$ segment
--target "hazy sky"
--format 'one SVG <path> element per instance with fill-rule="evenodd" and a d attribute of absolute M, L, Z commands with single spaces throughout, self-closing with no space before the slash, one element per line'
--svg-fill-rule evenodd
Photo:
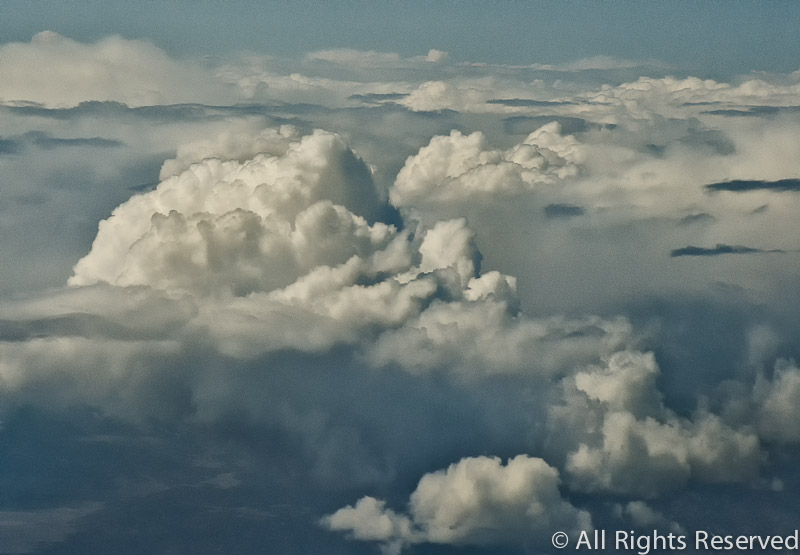
<path fill-rule="evenodd" d="M 433 48 L 449 51 L 455 60 L 513 64 L 562 63 L 600 54 L 635 60 L 657 59 L 682 70 L 708 75 L 768 71 L 785 72 L 795 70 L 800 51 L 800 43 L 794 39 L 800 6 L 792 1 L 755 2 L 751 1 L 668 2 L 654 1 L 585 2 L 581 1 L 545 2 L 510 1 L 495 3 L 474 1 L 404 2 L 241 1 L 233 3 L 210 0 L 172 0 L 165 2 L 128 2 L 21 0 L 7 0 L 0 7 L 0 35 L 6 40 L 24 40 L 42 29 L 50 29 L 80 40 L 92 40 L 116 32 L 128 38 L 145 38 L 177 55 L 217 55 L 243 50 L 291 55 L 326 48 L 340 47 L 395 52 L 409 56 Z"/>

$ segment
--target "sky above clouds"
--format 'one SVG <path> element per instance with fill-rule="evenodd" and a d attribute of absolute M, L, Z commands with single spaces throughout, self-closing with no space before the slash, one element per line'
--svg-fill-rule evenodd
<path fill-rule="evenodd" d="M 170 2 L 136 5 L 7 1 L 0 8 L 0 359 L 0 554 L 137 553 L 550 553 L 552 533 L 591 530 L 790 534 L 797 522 L 800 383 L 800 241 L 800 69 L 794 31 L 800 18 L 796 3 L 434 3 L 366 4 Z"/>

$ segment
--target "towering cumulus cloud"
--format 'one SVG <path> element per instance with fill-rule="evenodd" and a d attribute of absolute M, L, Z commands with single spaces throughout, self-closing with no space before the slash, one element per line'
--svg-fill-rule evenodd
<path fill-rule="evenodd" d="M 384 224 L 369 225 L 381 209 L 380 198 L 366 166 L 334 134 L 318 132 L 289 145 L 282 156 L 263 154 L 244 162 L 214 158 L 204 160 L 160 184 L 154 192 L 135 197 L 118 208 L 108 220 L 102 222 L 91 252 L 77 264 L 70 285 L 84 285 L 101 281 L 118 285 L 149 285 L 161 290 L 179 289 L 209 293 L 227 292 L 239 296 L 256 291 L 268 291 L 288 285 L 316 266 L 341 264 L 356 255 L 366 257 L 386 248 L 396 233 Z"/>

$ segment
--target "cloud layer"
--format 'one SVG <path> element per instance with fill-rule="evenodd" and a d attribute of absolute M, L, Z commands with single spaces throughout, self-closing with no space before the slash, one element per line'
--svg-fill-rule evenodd
<path fill-rule="evenodd" d="M 3 544 L 28 553 L 223 552 L 259 553 L 268 544 L 283 552 L 412 552 L 546 550 L 553 533 L 617 527 L 684 532 L 698 526 L 730 534 L 746 524 L 759 534 L 792 522 L 796 502 L 797 398 L 800 392 L 796 222 L 798 161 L 798 73 L 730 79 L 665 73 L 664 66 L 599 57 L 562 66 L 461 63 L 436 48 L 408 57 L 388 52 L 326 49 L 293 60 L 249 53 L 201 61 L 178 59 L 146 41 L 109 37 L 86 45 L 47 31 L 26 42 L 0 45 L 0 119 L 0 172 L 6 201 L 0 207 L 0 251 L 11 263 L 0 268 L 0 457 L 0 520 L 26 520 L 26 526 L 3 527 Z"/>

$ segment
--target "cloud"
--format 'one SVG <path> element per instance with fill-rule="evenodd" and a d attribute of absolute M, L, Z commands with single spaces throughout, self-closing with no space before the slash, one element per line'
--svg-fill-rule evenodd
<path fill-rule="evenodd" d="M 397 553 L 404 544 L 431 543 L 455 545 L 511 545 L 532 542 L 540 546 L 546 545 L 553 531 L 560 530 L 575 534 L 581 530 L 592 530 L 590 514 L 576 508 L 560 496 L 558 471 L 539 458 L 520 455 L 508 460 L 504 466 L 498 457 L 468 457 L 450 465 L 447 469 L 424 475 L 409 499 L 407 515 L 385 508 L 385 502 L 369 497 L 362 498 L 353 506 L 347 506 L 323 518 L 320 523 L 329 530 L 350 533 L 354 540 L 383 542 L 385 551 Z"/>
<path fill-rule="evenodd" d="M 783 114 L 792 114 L 800 111 L 800 106 L 751 106 L 744 109 L 726 109 L 708 110 L 703 112 L 704 114 L 728 117 L 764 117 L 777 116 Z"/>
<path fill-rule="evenodd" d="M 6 43 L 0 47 L 0 71 L 5 77 L 0 85 L 0 99 L 5 102 L 17 101 L 36 102 L 52 107 L 74 106 L 85 100 L 113 100 L 133 105 L 159 104 L 204 100 L 215 102 L 229 97 L 224 88 L 214 81 L 211 74 L 199 65 L 189 62 L 179 62 L 172 59 L 162 50 L 144 41 L 130 40 L 117 36 L 107 37 L 93 44 L 80 43 L 51 31 L 45 31 L 34 36 L 30 43 Z"/>
<path fill-rule="evenodd" d="M 152 46 L 119 38 L 83 45 L 52 37 L 72 57 L 67 61 L 36 42 L 17 46 L 57 73 L 85 61 L 97 70 L 62 96 L 39 88 L 33 98 L 4 99 L 0 172 L 9 202 L 0 211 L 5 289 L 13 275 L 18 287 L 0 303 L 0 415 L 10 463 L 0 478 L 18 509 L 31 498 L 53 510 L 99 499 L 103 507 L 71 524 L 76 533 L 58 540 L 53 552 L 160 551 L 258 550 L 267 542 L 286 551 L 362 551 L 343 537 L 378 543 L 389 551 L 425 543 L 473 547 L 479 553 L 503 544 L 545 550 L 553 525 L 607 524 L 615 502 L 624 525 L 671 527 L 674 516 L 689 511 L 704 525 L 735 522 L 745 507 L 763 523 L 789 514 L 749 485 L 791 482 L 796 364 L 774 362 L 796 358 L 797 257 L 713 256 L 727 252 L 763 252 L 750 244 L 793 253 L 797 206 L 744 195 L 711 195 L 705 186 L 755 174 L 772 186 L 798 173 L 795 76 L 750 76 L 727 83 L 696 78 L 642 77 L 600 59 L 569 70 L 450 63 L 439 51 L 412 58 L 383 53 L 333 51 L 295 60 L 244 55 L 199 63 L 171 58 Z M 164 75 L 122 64 L 131 79 L 154 88 L 152 96 L 109 85 L 108 44 Z M 776 107 L 768 118 L 720 118 L 704 110 Z M 676 245 L 704 245 L 682 255 L 705 255 L 706 265 L 679 264 L 664 255 Z M 132 514 L 143 539 L 133 547 L 125 540 Z M 205 80 L 222 83 L 220 104 L 213 104 Z M 538 506 L 560 522 L 529 519 Z M 308 529 L 325 513 L 325 528 Z"/>
<path fill-rule="evenodd" d="M 300 275 L 321 264 L 344 263 L 350 256 L 387 246 L 395 233 L 385 225 L 369 226 L 364 218 L 337 206 L 347 207 L 367 218 L 375 219 L 382 205 L 368 169 L 336 135 L 319 132 L 291 145 L 283 156 L 262 154 L 245 163 L 210 158 L 161 183 L 155 191 L 134 198 L 117 208 L 111 218 L 101 223 L 92 251 L 77 264 L 70 284 L 85 285 L 101 281 L 121 285 L 150 285 L 162 289 L 177 288 L 212 291 L 222 286 L 239 295 L 255 291 L 266 291 L 289 284 Z M 322 246 L 315 241 L 323 237 Z"/>
<path fill-rule="evenodd" d="M 800 396 L 800 371 L 795 364 L 787 361 L 779 361 L 776 365 L 772 379 L 766 379 L 763 375 L 759 376 L 754 386 L 754 399 L 757 409 L 757 422 L 759 434 L 767 440 L 794 443 L 800 441 L 800 431 L 794 424 L 800 416 L 800 409 L 796 401 Z"/>
<path fill-rule="evenodd" d="M 483 289 L 489 294 L 472 302 L 436 303 L 400 328 L 385 332 L 368 352 L 369 360 L 376 366 L 397 365 L 415 373 L 445 369 L 468 379 L 494 373 L 551 376 L 567 371 L 575 365 L 584 363 L 632 341 L 629 324 L 623 320 L 604 320 L 599 318 L 571 319 L 558 318 L 542 319 L 514 315 L 511 293 L 507 278 L 496 273 L 490 273 L 470 282 L 468 297 Z"/>
<path fill-rule="evenodd" d="M 402 93 L 367 93 L 365 94 L 353 94 L 348 97 L 348 100 L 353 100 L 362 102 L 368 104 L 378 105 L 385 102 L 392 102 L 403 99 L 408 94 Z"/>
<path fill-rule="evenodd" d="M 711 191 L 745 192 L 752 191 L 770 191 L 783 192 L 800 191 L 800 179 L 782 179 L 777 181 L 755 180 L 733 180 L 709 184 L 704 187 Z"/>
<path fill-rule="evenodd" d="M 583 215 L 586 210 L 579 206 L 568 204 L 563 204 L 555 203 L 546 205 L 544 209 L 545 216 L 550 219 L 569 218 Z"/>
<path fill-rule="evenodd" d="M 659 370 L 651 353 L 619 352 L 610 357 L 605 367 L 593 367 L 564 380 L 564 404 L 550 406 L 551 447 L 568 452 L 565 465 L 568 484 L 576 491 L 613 493 L 651 498 L 673 489 L 685 487 L 690 479 L 711 482 L 736 482 L 750 479 L 756 475 L 762 459 L 758 438 L 747 429 L 737 430 L 724 423 L 720 417 L 698 410 L 691 420 L 679 417 L 663 405 L 661 396 L 655 385 Z"/>
<path fill-rule="evenodd" d="M 61 541 L 73 531 L 77 520 L 101 509 L 102 503 L 88 503 L 78 507 L 63 507 L 52 509 L 21 511 L 0 511 L 0 544 L 6 553 L 31 553 L 41 546 Z"/>
<path fill-rule="evenodd" d="M 447 52 L 435 49 L 430 49 L 428 53 L 425 58 L 427 62 L 436 63 L 440 63 L 445 61 L 450 56 Z"/>
<path fill-rule="evenodd" d="M 67 138 L 55 137 L 43 132 L 31 131 L 20 136 L 10 137 L 4 139 L 0 139 L 0 154 L 4 153 L 9 154 L 18 153 L 21 149 L 31 146 L 47 150 L 58 148 L 78 147 L 99 148 L 115 148 L 124 146 L 122 142 L 118 140 L 99 137 L 78 138 L 72 137 Z"/>
<path fill-rule="evenodd" d="M 774 249 L 768 250 L 738 245 L 730 245 L 718 243 L 715 247 L 709 248 L 690 246 L 672 250 L 669 255 L 672 257 L 695 256 L 717 256 L 727 254 L 742 254 L 765 253 L 781 253 L 786 252 L 780 249 Z"/>
<path fill-rule="evenodd" d="M 496 104 L 514 107 L 547 107 L 556 106 L 573 105 L 576 103 L 572 101 L 553 101 L 529 99 L 515 98 L 513 99 L 492 99 L 486 100 L 487 104 Z"/>
<path fill-rule="evenodd" d="M 398 175 L 391 193 L 392 202 L 397 206 L 418 205 L 425 203 L 445 202 L 471 194 L 480 196 L 496 193 L 507 194 L 530 189 L 577 175 L 582 157 L 582 147 L 572 135 L 561 136 L 559 123 L 550 123 L 529 134 L 524 141 L 505 151 L 489 149 L 484 133 L 478 132 L 466 135 L 454 130 L 449 136 L 435 137 L 414 156 L 408 159 Z"/>

